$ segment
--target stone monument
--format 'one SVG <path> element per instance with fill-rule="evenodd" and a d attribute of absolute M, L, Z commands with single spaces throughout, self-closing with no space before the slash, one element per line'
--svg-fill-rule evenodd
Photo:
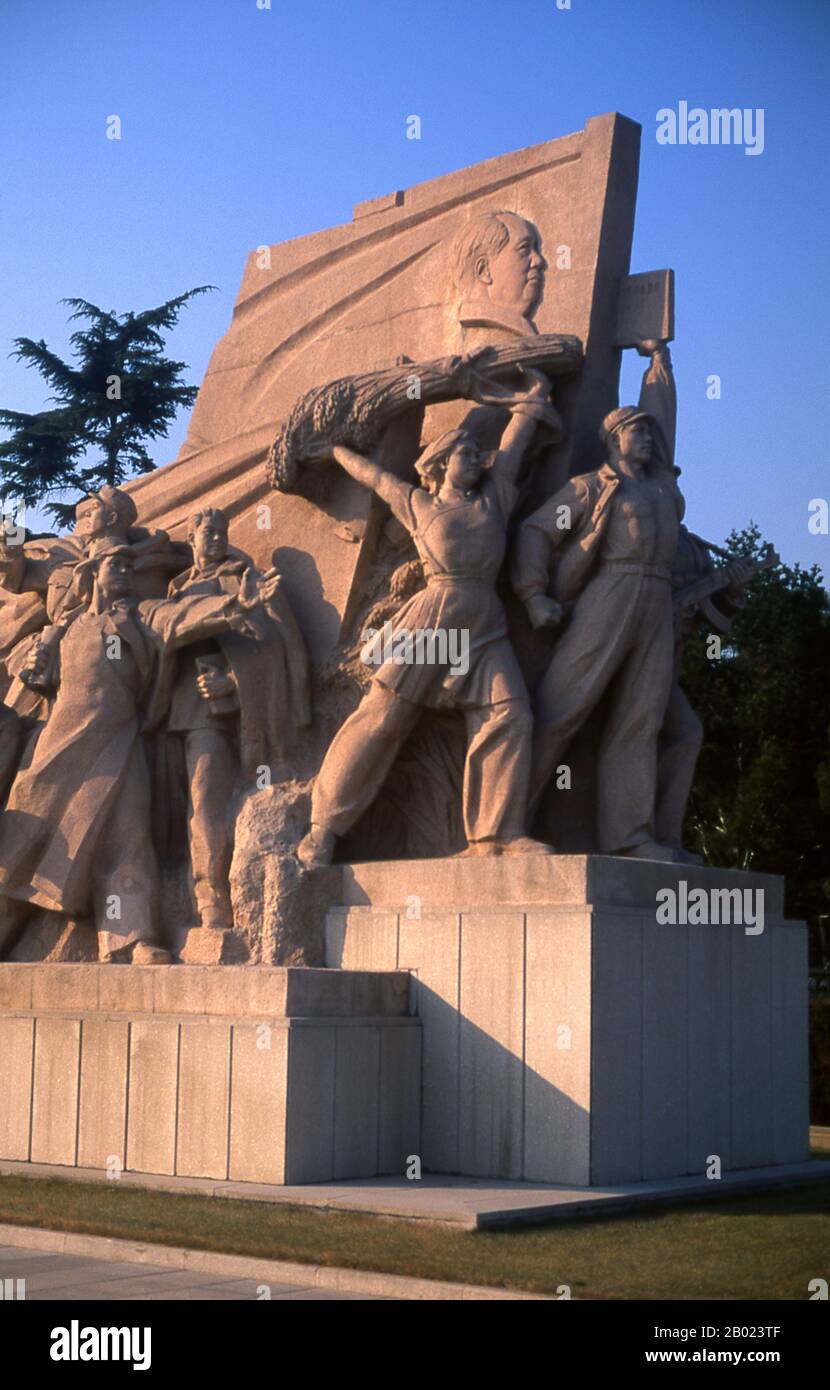
<path fill-rule="evenodd" d="M 0 550 L 0 1161 L 281 1184 L 403 1173 L 413 1154 L 427 1171 L 593 1186 L 703 1174 L 713 1154 L 726 1171 L 799 1162 L 807 1157 L 806 928 L 786 920 L 779 878 L 702 866 L 682 846 L 682 822 L 702 730 L 678 682 L 680 651 L 694 624 L 726 629 L 755 570 L 687 530 L 675 459 L 674 280 L 670 270 L 629 275 L 640 128 L 618 115 L 593 118 L 582 131 L 357 205 L 352 223 L 250 254 L 231 326 L 213 354 L 177 461 L 80 503 L 73 535 Z M 619 405 L 620 353 L 632 347 L 649 360 L 638 405 Z"/>

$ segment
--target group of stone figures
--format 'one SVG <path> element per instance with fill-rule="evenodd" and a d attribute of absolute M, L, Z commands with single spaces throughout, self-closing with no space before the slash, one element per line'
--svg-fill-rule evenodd
<path fill-rule="evenodd" d="M 138 527 L 134 501 L 119 488 L 106 487 L 78 504 L 73 535 L 25 547 L 7 544 L 0 553 L 0 651 L 4 699 L 0 718 L 0 954 L 11 949 L 35 907 L 96 922 L 101 960 L 164 964 L 172 958 L 158 943 L 159 838 L 184 779 L 193 894 L 200 927 L 229 929 L 233 923 L 229 884 L 233 837 L 228 814 L 241 773 L 249 779 L 286 761 L 293 731 L 310 720 L 306 647 L 274 571 L 259 573 L 247 557 L 229 549 L 227 519 L 219 509 L 201 508 L 189 521 L 187 546 L 171 542 L 166 533 Z"/>
<path fill-rule="evenodd" d="M 524 456 L 549 395 L 549 381 L 533 370 L 529 389 L 515 394 L 499 449 L 489 461 L 483 457 L 474 433 L 463 426 L 444 433 L 415 462 L 420 484 L 407 483 L 344 447 L 334 446 L 333 456 L 356 480 L 378 493 L 414 540 L 427 583 L 396 615 L 387 646 L 394 653 L 419 630 L 461 629 L 469 634 L 470 665 L 463 675 L 449 663 L 410 664 L 393 654 L 379 667 L 359 707 L 342 725 L 327 752 L 313 787 L 311 826 L 297 853 L 308 867 L 330 862 L 336 842 L 372 804 L 423 709 L 454 707 L 463 712 L 468 732 L 462 794 L 466 855 L 553 852 L 527 832 L 573 739 L 602 703 L 603 713 L 596 772 L 597 831 L 600 853 L 677 862 L 694 858 L 682 847 L 682 825 L 702 736 L 701 724 L 677 682 L 683 643 L 703 603 L 719 631 L 725 631 L 756 566 L 738 558 L 715 570 L 709 545 L 682 526 L 684 505 L 673 460 L 676 398 L 668 346 L 653 340 L 640 346 L 649 361 L 638 405 L 614 409 L 600 425 L 608 460 L 599 470 L 576 476 L 518 526 L 509 557 L 512 588 L 524 603 L 533 629 L 564 628 L 531 703 L 495 585 L 508 552 L 508 531 Z"/>
<path fill-rule="evenodd" d="M 617 408 L 598 424 L 608 458 L 599 469 L 576 476 L 516 526 L 536 431 L 556 420 L 548 376 L 532 368 L 514 368 L 497 450 L 486 452 L 467 416 L 420 452 L 410 481 L 327 436 L 304 446 L 307 459 L 332 460 L 382 500 L 413 541 L 425 582 L 393 616 L 389 656 L 377 665 L 362 699 L 331 741 L 313 784 L 310 828 L 295 850 L 306 871 L 332 861 L 336 843 L 376 800 L 424 710 L 459 710 L 467 729 L 461 805 L 467 855 L 553 852 L 530 833 L 537 814 L 557 791 L 557 774 L 577 733 L 601 711 L 596 764 L 597 837 L 602 853 L 683 862 L 682 823 L 703 732 L 677 681 L 684 640 L 700 617 L 724 632 L 756 567 L 746 560 L 712 561 L 717 549 L 686 530 L 674 458 L 676 399 L 669 352 L 664 342 L 647 341 L 639 349 L 649 360 L 638 405 Z M 259 572 L 245 555 L 229 548 L 227 519 L 207 506 L 191 517 L 186 545 L 140 527 L 131 496 L 115 487 L 81 501 L 73 535 L 0 550 L 0 956 L 12 949 L 34 908 L 95 920 L 102 960 L 154 963 L 170 960 L 157 935 L 158 843 L 184 786 L 192 891 L 200 927 L 232 927 L 229 877 L 233 840 L 228 811 L 242 782 L 250 788 L 260 770 L 291 769 L 291 739 L 311 720 L 306 646 L 274 571 Z M 486 333 L 501 323 L 523 342 L 542 292 L 544 264 L 536 228 L 512 214 L 486 214 L 463 233 L 470 323 Z M 532 630 L 561 630 L 531 703 L 497 586 L 506 561 L 512 589 L 525 606 Z M 414 634 L 462 631 L 470 658 L 462 670 L 434 644 L 426 662 L 400 656 Z M 454 359 L 455 380 L 471 378 L 480 351 Z"/>

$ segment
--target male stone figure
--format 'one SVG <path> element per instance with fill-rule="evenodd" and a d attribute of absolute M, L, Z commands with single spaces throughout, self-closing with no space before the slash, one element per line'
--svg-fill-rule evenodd
<path fill-rule="evenodd" d="M 689 610 L 678 603 L 678 597 L 689 586 L 717 572 L 710 555 L 714 550 L 729 561 L 718 572 L 724 585 L 706 604 L 706 621 L 721 633 L 726 632 L 743 604 L 744 588 L 759 568 L 753 561 L 730 556 L 681 526 L 678 545 L 672 568 L 672 582 L 675 600 L 675 635 L 674 680 L 659 738 L 656 821 L 656 834 L 659 842 L 674 849 L 676 858 L 682 862 L 699 862 L 699 858 L 683 847 L 683 824 L 703 735 L 703 727 L 679 682 L 686 640 L 701 623 L 702 616 L 695 604 Z"/>
<path fill-rule="evenodd" d="M 309 723 L 308 666 L 304 642 L 288 605 L 277 592 L 278 577 L 275 571 L 263 576 L 241 554 L 229 555 L 227 518 L 220 509 L 205 508 L 191 516 L 187 532 L 193 555 L 193 566 L 170 582 L 170 597 L 248 594 L 266 585 L 270 601 L 249 616 L 247 634 L 226 630 L 183 651 L 179 657 L 167 729 L 183 738 L 188 780 L 188 835 L 193 886 L 200 926 L 228 930 L 233 924 L 229 879 L 233 842 L 229 816 L 241 758 L 243 774 L 252 781 L 264 766 L 272 776 L 276 764 L 284 761 L 298 730 Z"/>
<path fill-rule="evenodd" d="M 455 299 L 460 335 L 457 345 L 468 359 L 488 347 L 515 342 L 517 338 L 539 335 L 533 318 L 543 298 L 547 263 L 542 253 L 540 234 L 534 224 L 512 211 L 486 211 L 467 221 L 453 237 L 449 249 L 450 289 Z M 510 417 L 496 406 L 472 406 L 466 398 L 427 406 L 420 442 L 427 447 L 450 428 L 468 428 L 485 452 L 496 449 Z"/>
<path fill-rule="evenodd" d="M 533 223 L 513 212 L 501 210 L 481 213 L 466 222 L 454 236 L 449 249 L 451 289 L 454 293 L 464 360 L 470 360 L 489 347 L 515 343 L 517 339 L 539 335 L 533 318 L 543 300 L 547 262 L 543 254 L 539 231 Z M 464 428 L 474 436 L 483 452 L 495 450 L 510 418 L 506 410 L 495 404 L 472 406 L 466 398 L 426 406 L 421 437 L 422 446 L 428 446 L 451 428 Z M 541 422 L 533 444 L 558 442 L 562 435 L 562 425 L 549 404 L 547 420 Z M 531 452 L 529 447 L 524 460 L 527 469 Z"/>
<path fill-rule="evenodd" d="M 44 596 L 48 622 L 54 624 L 70 619 L 73 611 L 82 611 L 85 605 L 72 588 L 77 564 L 101 546 L 126 543 L 133 547 L 137 575 L 158 573 L 165 576 L 155 594 L 146 593 L 146 597 L 159 597 L 163 594 L 170 572 L 183 568 L 185 557 L 177 552 L 164 531 L 150 531 L 137 525 L 137 510 L 131 496 L 121 488 L 106 486 L 82 499 L 75 508 L 76 522 L 72 535 L 27 542 L 25 547 L 26 563 L 20 585 L 21 591 L 35 591 Z"/>
<path fill-rule="evenodd" d="M 5 794 L 27 741 L 35 735 L 49 708 L 45 692 L 31 676 L 34 653 L 44 643 L 58 642 L 65 628 L 86 606 L 86 600 L 74 589 L 79 563 L 102 547 L 129 543 L 142 576 L 142 597 L 162 597 L 171 573 L 181 569 L 185 561 L 163 531 L 151 532 L 136 525 L 137 515 L 134 501 L 123 489 L 106 486 L 82 499 L 75 508 L 76 522 L 72 535 L 34 540 L 21 545 L 0 534 L 0 695 L 5 707 L 0 714 L 0 803 Z M 46 662 L 45 652 L 40 654 L 41 666 Z"/>
<path fill-rule="evenodd" d="M 573 478 L 521 526 L 516 547 L 513 586 L 525 603 L 533 628 L 559 625 L 566 607 L 573 612 L 536 694 L 531 807 L 536 809 L 571 739 L 603 699 L 606 703 L 598 757 L 598 833 L 600 852 L 641 858 L 674 859 L 673 849 L 656 841 L 655 818 L 658 741 L 674 679 L 674 634 L 671 573 L 684 506 L 672 465 L 675 393 L 668 347 L 656 342 L 642 345 L 641 352 L 651 357 L 638 406 L 625 406 L 609 413 L 601 430 L 609 461 L 596 472 Z M 557 553 L 553 598 L 547 595 L 551 555 Z"/>
<path fill-rule="evenodd" d="M 503 337 L 528 336 L 538 332 L 533 319 L 543 297 L 546 262 L 542 253 L 539 233 L 534 225 L 514 212 L 485 212 L 468 222 L 455 237 L 450 252 L 453 278 L 460 296 L 459 321 L 465 330 L 484 328 L 489 330 L 483 341 L 497 342 Z M 480 344 L 464 340 L 467 349 Z"/>
<path fill-rule="evenodd" d="M 137 513 L 132 497 L 122 489 L 106 486 L 82 499 L 76 506 L 76 522 L 72 535 L 28 541 L 23 548 L 0 544 L 0 650 L 7 682 L 28 666 L 31 642 L 22 640 L 37 629 L 53 625 L 47 640 L 59 640 L 60 633 L 87 605 L 75 588 L 78 564 L 101 548 L 117 545 L 131 545 L 138 573 L 142 576 L 142 597 L 162 597 L 171 573 L 181 569 L 186 562 L 163 531 L 151 532 L 136 525 Z M 14 641 L 4 637 L 6 628 L 17 619 L 22 599 L 11 595 L 24 595 L 33 609 L 24 632 Z"/>
<path fill-rule="evenodd" d="M 149 779 L 141 733 L 160 719 L 169 689 L 168 658 L 179 646 L 245 623 L 248 607 L 268 597 L 267 585 L 255 597 L 202 597 L 139 603 L 133 589 L 133 547 L 105 547 L 75 568 L 71 591 L 87 605 L 56 640 L 44 640 L 37 650 L 29 679 L 56 694 L 29 762 L 17 773 L 0 824 L 0 953 L 12 947 L 33 906 L 76 917 L 95 916 L 101 959 L 123 961 L 131 950 L 132 962 L 154 964 L 171 959 L 156 943 L 156 890 L 158 873 L 152 843 Z"/>
<path fill-rule="evenodd" d="M 0 528 L 0 807 L 4 800 L 17 767 L 23 742 L 45 711 L 46 703 L 43 695 L 26 687 L 15 674 L 15 656 L 29 649 L 32 635 L 40 630 L 47 621 L 44 602 L 38 594 L 21 591 L 26 562 L 22 546 L 10 538 L 5 528 Z"/>
<path fill-rule="evenodd" d="M 344 447 L 334 447 L 334 457 L 353 477 L 376 492 L 414 539 L 428 582 L 396 615 L 390 640 L 393 647 L 420 632 L 454 629 L 468 633 L 470 660 L 467 673 L 453 672 L 448 661 L 407 665 L 388 658 L 375 673 L 368 692 L 334 738 L 318 774 L 312 797 L 311 826 L 297 853 L 308 868 L 331 860 L 335 837 L 346 832 L 378 794 L 398 752 L 426 707 L 463 709 L 469 736 L 463 782 L 463 814 L 469 854 L 539 852 L 543 847 L 525 836 L 531 725 L 528 695 L 507 632 L 506 615 L 494 587 L 505 552 L 508 522 L 518 496 L 514 481 L 549 387 L 544 377 L 535 377 L 533 387 L 514 400 L 513 415 L 491 467 L 485 469 L 477 443 L 464 429 L 449 431 L 423 453 L 416 464 L 423 486 L 413 486 Z"/>

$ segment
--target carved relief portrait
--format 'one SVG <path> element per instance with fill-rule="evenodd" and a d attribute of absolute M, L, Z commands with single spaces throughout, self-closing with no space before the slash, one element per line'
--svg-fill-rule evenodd
<path fill-rule="evenodd" d="M 459 320 L 463 327 L 494 327 L 523 336 L 537 332 L 533 319 L 543 299 L 547 264 L 542 252 L 541 237 L 534 224 L 513 212 L 485 212 L 467 223 L 455 237 L 450 250 L 451 277 L 460 303 Z"/>

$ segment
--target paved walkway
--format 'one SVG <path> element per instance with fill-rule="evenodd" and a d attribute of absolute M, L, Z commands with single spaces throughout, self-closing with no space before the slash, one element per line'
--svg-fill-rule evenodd
<path fill-rule="evenodd" d="M 725 1172 L 719 1182 L 708 1181 L 703 1175 L 635 1182 L 605 1187 L 574 1187 L 527 1182 L 427 1174 L 415 1182 L 402 1177 L 385 1177 L 293 1186 L 283 1186 L 124 1172 L 119 1180 L 123 1187 L 253 1201 L 442 1223 L 472 1230 L 524 1221 L 566 1219 L 602 1213 L 622 1212 L 727 1194 L 741 1195 L 830 1180 L 830 1145 L 821 1155 L 804 1162 Z M 0 1174 L 47 1178 L 57 1176 L 70 1181 L 108 1183 L 104 1170 L 61 1167 L 0 1159 Z"/>
<path fill-rule="evenodd" d="M 25 1296 L 28 1301 L 131 1301 L 253 1300 L 266 1298 L 270 1290 L 270 1300 L 336 1300 L 387 1301 L 376 1296 L 318 1289 L 300 1284 L 276 1284 L 267 1286 L 250 1279 L 224 1279 L 220 1276 L 153 1266 L 51 1253 L 12 1246 L 0 1246 L 0 1280 L 14 1282 L 8 1293 L 16 1297 L 17 1280 L 25 1279 Z"/>

